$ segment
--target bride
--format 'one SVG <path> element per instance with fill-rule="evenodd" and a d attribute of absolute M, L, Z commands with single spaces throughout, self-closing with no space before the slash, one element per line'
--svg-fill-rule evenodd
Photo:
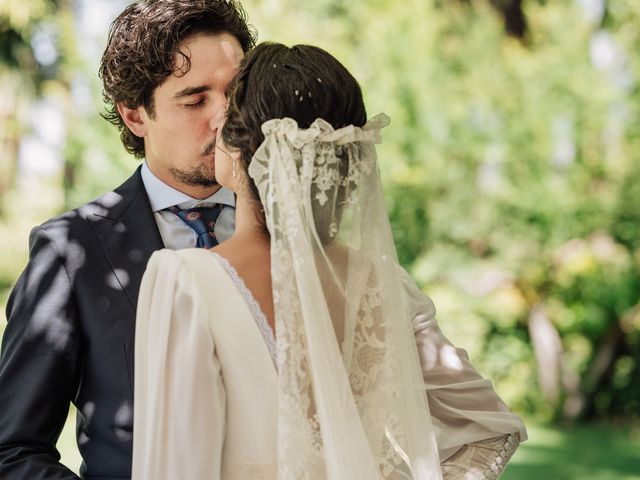
<path fill-rule="evenodd" d="M 368 121 L 359 84 L 335 58 L 317 47 L 261 44 L 247 55 L 229 89 L 227 118 L 217 142 L 216 179 L 237 195 L 236 234 L 215 248 L 157 251 L 150 260 L 141 286 L 136 331 L 133 479 L 248 480 L 252 479 L 311 480 L 497 478 L 526 432 L 520 419 L 509 411 L 488 382 L 472 368 L 464 351 L 454 348 L 438 331 L 433 305 L 398 265 L 380 183 L 375 147 L 389 118 L 381 114 Z"/>

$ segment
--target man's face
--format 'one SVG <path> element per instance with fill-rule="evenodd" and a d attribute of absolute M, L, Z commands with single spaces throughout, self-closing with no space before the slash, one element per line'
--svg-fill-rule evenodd
<path fill-rule="evenodd" d="M 229 33 L 216 34 L 199 34 L 188 38 L 181 47 L 182 51 L 190 57 L 190 70 L 185 74 L 180 73 L 185 61 L 181 54 L 176 56 L 176 71 L 154 90 L 153 96 L 155 113 L 152 119 L 143 107 L 139 107 L 144 139 L 146 160 L 151 171 L 165 183 L 195 198 L 205 198 L 220 188 L 215 179 L 215 164 L 214 160 L 216 135 L 224 120 L 226 105 L 225 89 L 234 76 L 243 56 L 243 51 L 237 39 Z"/>

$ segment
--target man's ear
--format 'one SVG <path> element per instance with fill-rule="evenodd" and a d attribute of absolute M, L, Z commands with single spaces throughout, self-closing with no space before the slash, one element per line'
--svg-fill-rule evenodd
<path fill-rule="evenodd" d="M 147 132 L 145 121 L 148 117 L 141 111 L 144 107 L 131 108 L 127 107 L 121 102 L 117 104 L 117 108 L 123 120 L 132 133 L 141 138 L 145 136 Z"/>

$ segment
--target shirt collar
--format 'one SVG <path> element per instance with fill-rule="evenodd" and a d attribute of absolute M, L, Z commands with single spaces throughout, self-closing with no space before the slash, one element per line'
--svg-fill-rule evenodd
<path fill-rule="evenodd" d="M 153 212 L 157 212 L 173 206 L 177 205 L 181 208 L 192 208 L 198 206 L 205 206 L 217 203 L 224 204 L 235 208 L 235 195 L 228 189 L 222 187 L 208 198 L 202 199 L 196 199 L 188 195 L 173 188 L 162 181 L 152 173 L 145 160 L 141 169 L 142 180 L 150 202 Z"/>

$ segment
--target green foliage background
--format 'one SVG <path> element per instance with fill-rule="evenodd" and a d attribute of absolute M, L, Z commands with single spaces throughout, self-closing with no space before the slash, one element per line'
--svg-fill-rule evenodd
<path fill-rule="evenodd" d="M 379 154 L 399 258 L 436 303 L 443 332 L 469 351 L 472 361 L 489 377 L 510 406 L 530 418 L 563 425 L 569 422 L 637 425 L 640 407 L 640 137 L 640 7 L 637 0 L 531 0 L 498 2 L 486 0 L 373 0 L 341 1 L 247 0 L 243 3 L 262 40 L 316 44 L 337 55 L 361 82 L 370 116 L 383 111 L 391 117 Z M 137 163 L 126 156 L 113 129 L 98 117 L 101 90 L 96 75 L 98 59 L 81 55 L 76 13 L 92 1 L 50 0 L 5 0 L 0 6 L 0 220 L 0 294 L 4 300 L 26 260 L 26 239 L 29 227 L 55 213 L 82 203 L 119 183 Z M 59 172 L 34 184 L 16 161 L 21 139 L 38 127 L 28 121 L 28 106 L 43 98 L 53 99 L 64 114 L 66 128 Z M 59 60 L 45 68 L 36 61 L 31 48 L 33 37 L 44 24 L 53 32 Z M 522 37 L 508 34 L 499 5 L 520 4 L 528 26 Z M 80 78 L 92 94 L 90 107 L 79 108 L 73 84 Z M 629 427 L 624 434 L 637 446 L 639 427 Z"/>

